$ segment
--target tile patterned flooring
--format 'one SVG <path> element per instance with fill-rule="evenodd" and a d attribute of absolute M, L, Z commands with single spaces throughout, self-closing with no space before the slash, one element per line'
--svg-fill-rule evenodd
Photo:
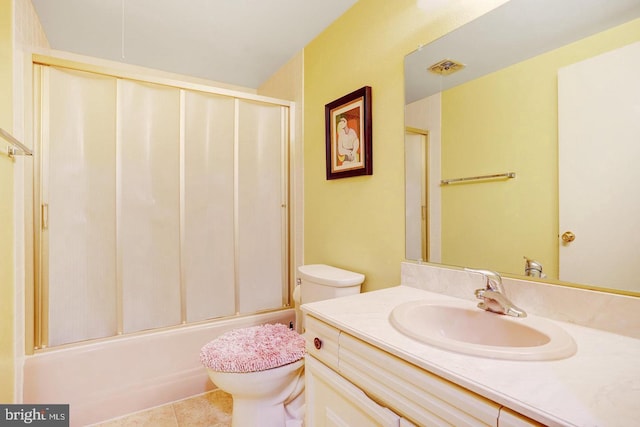
<path fill-rule="evenodd" d="M 175 402 L 115 419 L 94 426 L 97 427 L 124 427 L 137 426 L 160 427 L 231 427 L 232 399 L 230 395 L 220 390 L 213 391 Z"/>

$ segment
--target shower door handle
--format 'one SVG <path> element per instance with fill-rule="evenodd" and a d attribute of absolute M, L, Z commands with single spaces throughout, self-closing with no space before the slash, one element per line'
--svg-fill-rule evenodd
<path fill-rule="evenodd" d="M 46 203 L 41 205 L 41 221 L 42 229 L 44 230 L 48 229 L 48 203 L 47 205 Z"/>

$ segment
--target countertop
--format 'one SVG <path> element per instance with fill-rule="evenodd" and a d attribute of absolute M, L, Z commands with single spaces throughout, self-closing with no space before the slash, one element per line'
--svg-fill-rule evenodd
<path fill-rule="evenodd" d="M 303 304 L 303 311 L 400 358 L 531 418 L 550 426 L 578 426 L 627 427 L 640 425 L 640 340 L 633 338 L 573 324 L 551 320 L 570 334 L 578 345 L 576 354 L 566 359 L 547 361 L 521 361 L 499 360 L 456 353 L 425 344 L 401 334 L 389 322 L 389 316 L 394 307 L 405 302 L 428 299 L 434 302 L 461 301 L 460 299 L 407 286 L 395 287 L 335 299 Z"/>

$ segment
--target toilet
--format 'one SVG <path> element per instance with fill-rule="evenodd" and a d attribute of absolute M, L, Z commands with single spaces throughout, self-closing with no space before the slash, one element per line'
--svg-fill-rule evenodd
<path fill-rule="evenodd" d="M 268 324 L 233 330 L 226 333 L 203 346 L 200 353 L 200 360 L 206 368 L 212 382 L 220 389 L 232 395 L 233 401 L 232 426 L 291 427 L 302 426 L 304 415 L 304 365 L 305 341 L 300 333 L 303 327 L 299 304 L 307 303 L 359 293 L 365 277 L 361 274 L 322 264 L 302 265 L 298 269 L 298 279 L 294 294 L 296 309 L 297 331 L 281 324 Z"/>

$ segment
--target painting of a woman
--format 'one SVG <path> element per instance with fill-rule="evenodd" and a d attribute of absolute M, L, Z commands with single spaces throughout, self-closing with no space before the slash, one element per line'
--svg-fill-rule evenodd
<path fill-rule="evenodd" d="M 370 87 L 366 86 L 324 106 L 325 107 L 327 179 L 372 174 L 371 137 L 371 110 Z"/>
<path fill-rule="evenodd" d="M 344 165 L 347 163 L 355 163 L 359 162 L 359 152 L 360 144 L 358 135 L 354 129 L 350 128 L 346 117 L 343 116 L 339 118 L 337 126 L 337 144 L 339 160 L 339 164 Z"/>

